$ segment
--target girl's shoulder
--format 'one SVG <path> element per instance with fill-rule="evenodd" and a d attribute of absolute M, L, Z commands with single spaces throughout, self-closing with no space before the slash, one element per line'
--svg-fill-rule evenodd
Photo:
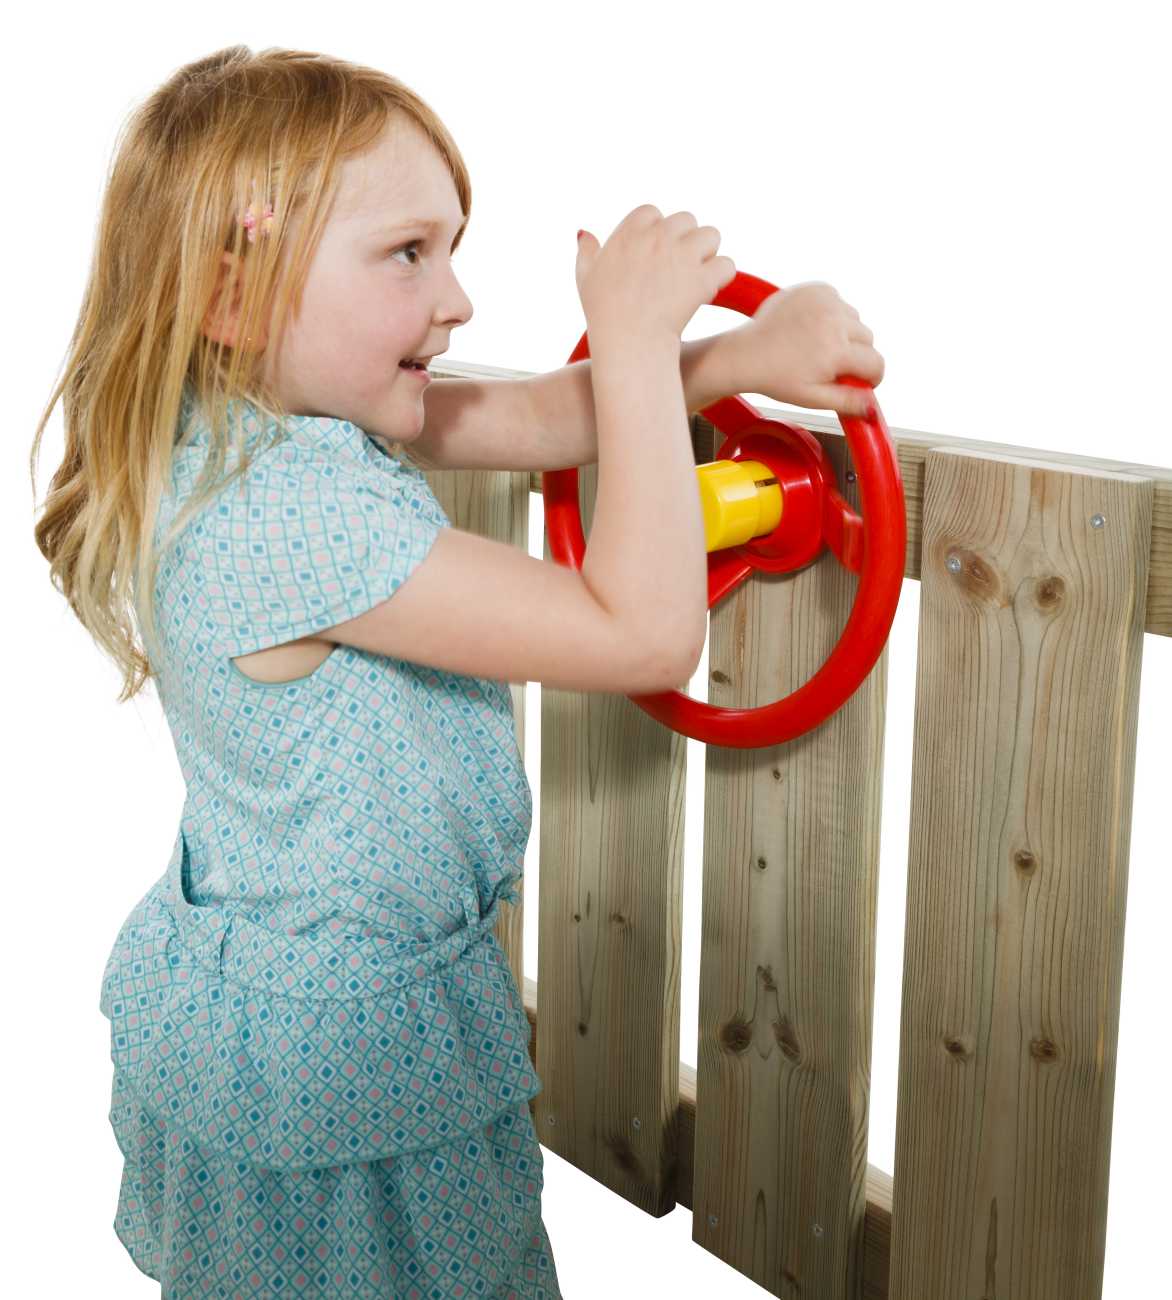
<path fill-rule="evenodd" d="M 281 506 L 288 493 L 303 501 L 308 497 L 358 491 L 393 496 L 416 511 L 424 511 L 444 523 L 448 522 L 421 470 L 385 448 L 382 442 L 349 420 L 321 415 L 290 415 L 279 422 L 247 403 L 228 403 L 228 442 L 224 456 L 224 479 L 238 467 L 241 448 L 246 450 L 248 465 L 237 477 L 231 499 L 254 507 Z M 173 490 L 179 495 L 191 488 L 205 466 L 212 447 L 212 431 L 198 408 L 185 397 L 175 436 Z"/>

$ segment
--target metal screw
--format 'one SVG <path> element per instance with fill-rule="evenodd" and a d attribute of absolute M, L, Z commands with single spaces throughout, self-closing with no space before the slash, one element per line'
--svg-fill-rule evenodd
<path fill-rule="evenodd" d="M 717 1216 L 711 1213 L 708 1217 L 708 1222 L 710 1227 L 716 1227 L 718 1221 Z"/>
<path fill-rule="evenodd" d="M 845 477 L 847 482 L 852 482 L 852 483 L 856 481 L 856 473 L 852 470 L 848 470 Z"/>
<path fill-rule="evenodd" d="M 959 573 L 962 567 L 962 563 L 958 556 L 953 555 L 949 555 L 946 561 L 946 566 L 949 571 L 954 574 Z"/>
<path fill-rule="evenodd" d="M 640 1118 L 636 1116 L 632 1121 L 633 1127 L 637 1130 L 641 1129 L 641 1122 Z"/>
<path fill-rule="evenodd" d="M 555 1125 L 556 1121 L 554 1116 L 551 1114 L 547 1116 L 547 1124 L 551 1126 Z"/>
<path fill-rule="evenodd" d="M 816 1237 L 821 1237 L 824 1231 L 821 1225 L 814 1223 L 813 1226 L 813 1232 Z"/>
<path fill-rule="evenodd" d="M 1105 517 L 1101 514 L 1097 513 L 1092 516 L 1090 522 L 1092 527 L 1098 529 L 1102 528 L 1105 524 Z"/>

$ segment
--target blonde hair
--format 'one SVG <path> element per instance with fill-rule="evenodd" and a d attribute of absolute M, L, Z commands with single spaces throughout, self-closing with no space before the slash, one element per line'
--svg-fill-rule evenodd
<path fill-rule="evenodd" d="M 122 129 L 103 197 L 93 258 L 62 376 L 37 426 L 29 460 L 35 498 L 39 442 L 54 407 L 63 398 L 65 455 L 51 481 L 35 540 L 75 615 L 124 674 L 119 702 L 129 701 L 156 672 L 146 649 L 157 645 L 154 588 L 159 558 L 190 519 L 219 491 L 248 470 L 250 459 L 239 423 L 233 444 L 241 459 L 235 473 L 221 478 L 229 443 L 227 412 L 242 400 L 275 421 L 282 436 L 287 413 L 262 378 L 262 354 L 214 341 L 202 332 L 226 249 L 246 260 L 240 302 L 240 337 L 257 334 L 266 322 L 275 337 L 296 309 L 339 182 L 339 163 L 375 144 L 387 126 L 406 117 L 418 125 L 448 164 L 465 219 L 455 243 L 462 238 L 471 204 L 470 182 L 462 157 L 443 123 L 418 95 L 392 76 L 343 60 L 303 51 L 233 45 L 181 68 L 132 113 Z M 194 490 L 156 550 L 151 543 L 186 393 L 197 401 L 210 433 L 207 463 Z M 274 205 L 268 234 L 247 245 L 241 217 L 253 201 Z M 290 219 L 303 213 L 296 247 L 287 251 Z M 144 643 L 135 642 L 135 615 Z"/>

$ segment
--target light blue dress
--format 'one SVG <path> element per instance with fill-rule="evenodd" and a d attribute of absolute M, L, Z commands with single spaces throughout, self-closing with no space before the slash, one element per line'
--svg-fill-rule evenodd
<path fill-rule="evenodd" d="M 160 563 L 155 608 L 164 648 L 156 680 L 187 788 L 180 826 L 167 867 L 123 922 L 103 973 L 100 1008 L 110 1021 L 113 1078 L 110 1120 L 125 1161 L 114 1229 L 140 1270 L 161 1282 L 163 1299 L 451 1300 L 459 1297 L 556 1298 L 561 1294 L 540 1208 L 544 1164 L 527 1102 L 543 1088 L 528 1055 L 529 1025 L 514 977 L 493 931 L 501 898 L 515 900 L 532 819 L 532 796 L 516 741 L 509 686 L 338 645 L 312 674 L 288 683 L 258 684 L 230 660 L 352 619 L 395 593 L 449 521 L 423 476 L 347 420 L 295 416 L 284 439 L 260 451 L 250 470 L 195 517 Z M 192 487 L 209 445 L 206 423 L 189 395 L 180 418 L 171 484 L 155 532 L 159 538 Z M 265 446 L 273 428 L 253 406 L 238 406 L 250 445 Z"/>

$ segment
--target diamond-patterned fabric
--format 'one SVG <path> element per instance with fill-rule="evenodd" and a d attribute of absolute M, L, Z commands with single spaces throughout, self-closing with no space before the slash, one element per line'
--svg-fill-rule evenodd
<path fill-rule="evenodd" d="M 193 518 L 161 560 L 154 599 L 163 651 L 156 681 L 188 791 L 168 865 L 121 925 L 103 974 L 100 1007 L 111 1023 L 112 1126 L 125 1162 L 114 1228 L 139 1269 L 162 1282 L 164 1300 L 258 1300 L 277 1296 L 429 1300 L 451 1297 L 560 1297 L 553 1256 L 540 1213 L 542 1158 L 528 1104 L 543 1086 L 528 1057 L 529 1025 L 517 987 L 493 930 L 502 898 L 515 900 L 532 819 L 532 795 L 516 741 L 509 683 L 464 676 L 338 644 L 312 674 L 289 683 L 255 683 L 231 658 L 323 630 L 387 600 L 423 559 L 448 519 L 420 471 L 396 459 L 353 423 L 323 417 L 291 416 L 283 439 L 253 406 L 232 404 L 255 461 Z M 188 395 L 180 415 L 171 482 L 155 531 L 159 539 L 194 486 L 210 442 L 201 411 Z"/>

